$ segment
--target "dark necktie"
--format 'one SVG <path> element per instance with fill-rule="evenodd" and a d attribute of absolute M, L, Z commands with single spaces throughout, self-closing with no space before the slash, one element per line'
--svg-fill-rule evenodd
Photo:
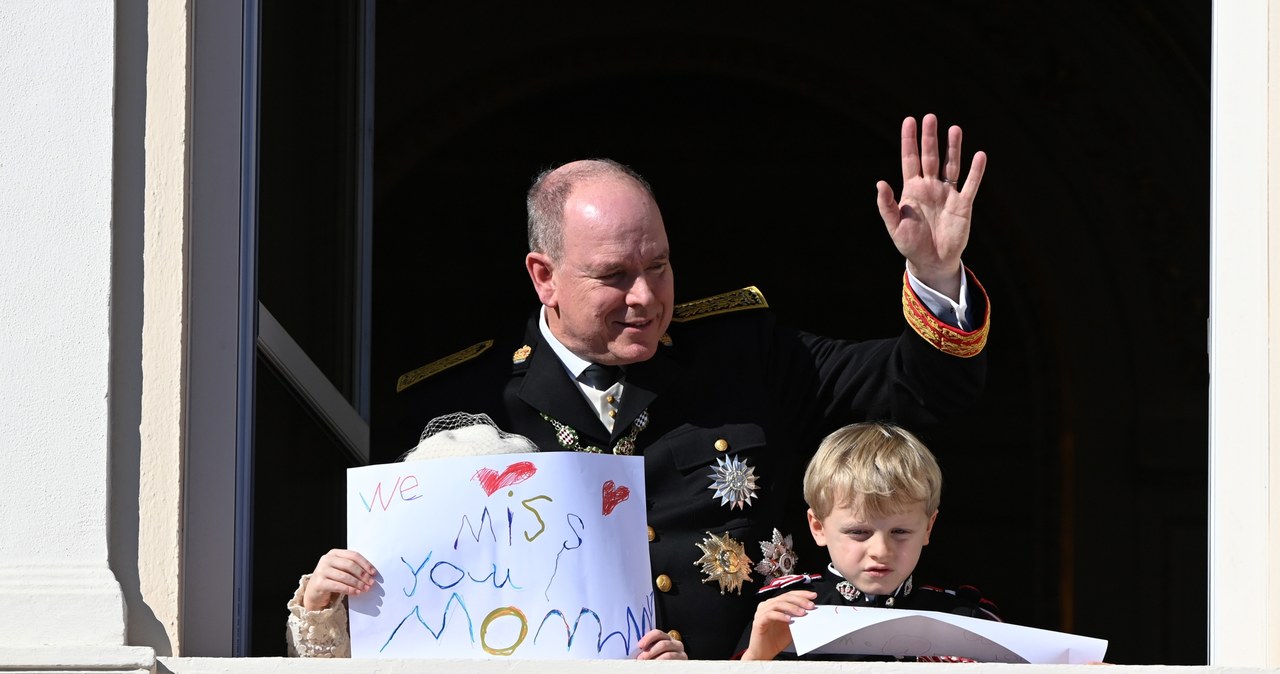
<path fill-rule="evenodd" d="M 621 377 L 621 367 L 614 365 L 608 365 L 590 364 L 577 379 L 597 390 L 603 391 L 608 389 L 616 383 Z"/>

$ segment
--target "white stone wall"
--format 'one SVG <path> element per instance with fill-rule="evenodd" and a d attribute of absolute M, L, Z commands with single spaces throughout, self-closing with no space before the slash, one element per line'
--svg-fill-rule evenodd
<path fill-rule="evenodd" d="M 115 4 L 109 0 L 7 0 L 0 5 L 0 497 L 0 592 L 6 608 L 0 612 L 0 671 L 139 672 L 155 668 L 152 649 L 126 647 L 124 604 L 120 586 L 108 566 L 109 440 L 114 160 Z"/>
<path fill-rule="evenodd" d="M 0 522 L 0 588 L 8 603 L 24 610 L 0 612 L 0 629 L 9 644 L 123 645 L 124 620 L 119 588 L 107 567 L 108 420 L 111 277 L 114 4 L 106 0 L 62 1 L 10 0 L 0 4 L 0 221 L 0 454 L 4 515 Z"/>
<path fill-rule="evenodd" d="M 1275 195 L 1280 157 L 1273 149 L 1280 130 L 1280 114 L 1269 108 L 1270 90 L 1280 85 L 1275 12 L 1280 12 L 1280 5 L 1266 0 L 1224 0 L 1214 4 L 1212 33 L 1210 287 L 1209 355 L 1210 379 L 1210 522 L 1208 595 L 1210 600 L 1209 660 L 1211 664 L 1280 667 L 1280 587 L 1270 581 L 1280 578 L 1280 517 L 1275 492 L 1280 489 L 1280 399 L 1270 395 L 1280 389 L 1280 358 L 1271 347 L 1280 336 L 1280 299 L 1272 282 L 1280 271 L 1280 249 L 1274 248 L 1280 215 L 1272 204 L 1280 205 L 1280 196 Z"/>
<path fill-rule="evenodd" d="M 1266 662 L 1268 666 L 1280 668 L 1280 297 L 1272 290 L 1268 290 L 1269 380 L 1269 488 L 1267 557 L 1270 563 L 1267 586 L 1270 590 L 1266 618 L 1270 637 L 1266 646 Z M 1268 81 L 1267 116 L 1268 120 L 1267 189 L 1268 196 L 1267 221 L 1269 256 L 1268 268 L 1269 276 L 1268 289 L 1280 289 L 1280 8 L 1273 1 L 1269 6 L 1268 21 Z"/>

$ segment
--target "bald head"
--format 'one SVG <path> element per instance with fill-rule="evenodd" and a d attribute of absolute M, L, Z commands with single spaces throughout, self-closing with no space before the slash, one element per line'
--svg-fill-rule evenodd
<path fill-rule="evenodd" d="M 669 246 L 661 214 L 645 181 L 627 168 L 608 159 L 572 162 L 541 175 L 528 194 L 530 250 L 526 257 L 526 268 L 545 310 L 545 325 L 560 343 L 579 357 L 597 364 L 624 365 L 652 358 L 671 319 L 674 295 Z"/>
<path fill-rule="evenodd" d="M 560 259 L 564 249 L 563 221 L 565 204 L 577 186 L 590 182 L 614 180 L 633 184 L 641 189 L 652 199 L 652 191 L 647 181 L 632 169 L 615 161 L 603 158 L 573 161 L 543 172 L 537 176 L 527 195 L 528 233 L 530 251 L 543 253 L 555 260 Z"/>

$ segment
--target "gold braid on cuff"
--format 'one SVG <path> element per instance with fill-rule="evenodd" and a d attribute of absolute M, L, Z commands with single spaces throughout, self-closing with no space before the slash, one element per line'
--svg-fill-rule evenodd
<path fill-rule="evenodd" d="M 965 331 L 947 324 L 936 318 L 913 291 L 904 271 L 902 301 L 904 318 L 913 330 L 922 338 L 944 353 L 963 358 L 970 358 L 980 353 L 985 346 L 988 336 L 990 312 L 990 306 L 985 290 L 972 273 L 965 269 L 964 273 L 968 274 L 971 286 L 981 293 L 985 310 L 980 327 L 973 331 Z"/>

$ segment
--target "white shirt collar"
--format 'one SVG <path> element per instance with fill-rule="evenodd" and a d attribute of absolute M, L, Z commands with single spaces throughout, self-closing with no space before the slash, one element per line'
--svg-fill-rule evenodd
<path fill-rule="evenodd" d="M 548 309 L 545 305 L 541 307 L 538 322 L 541 333 L 572 379 L 576 380 L 591 363 L 577 356 L 555 337 L 548 325 L 546 313 Z"/>
<path fill-rule="evenodd" d="M 547 308 L 545 304 L 538 313 L 538 329 L 543 331 L 543 338 L 561 361 L 569 376 L 576 380 L 591 362 L 578 357 L 555 337 L 547 322 Z"/>

